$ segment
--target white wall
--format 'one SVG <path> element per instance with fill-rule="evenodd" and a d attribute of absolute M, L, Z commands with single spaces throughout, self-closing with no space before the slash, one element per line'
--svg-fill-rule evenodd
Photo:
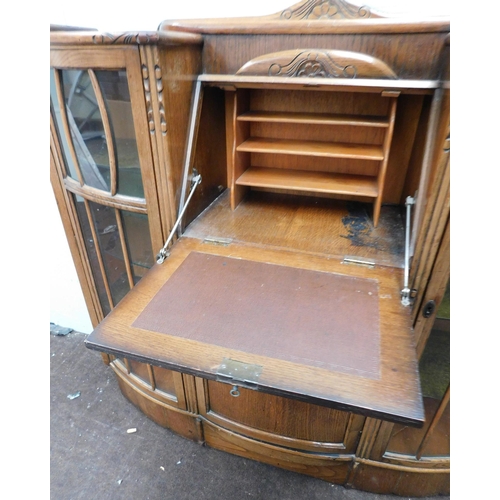
<path fill-rule="evenodd" d="M 291 0 L 256 0 L 245 2 L 238 2 L 197 0 L 170 2 L 163 0 L 148 0 L 146 9 L 138 9 L 135 3 L 130 2 L 103 0 L 88 0 L 84 3 L 58 0 L 49 0 L 49 23 L 96 28 L 103 31 L 110 32 L 145 30 L 155 30 L 164 19 L 252 16 L 272 14 L 298 2 Z M 92 327 L 82 294 L 51 188 L 47 187 L 47 196 L 52 200 L 49 205 L 50 235 L 51 242 L 49 255 L 50 265 L 50 322 L 69 327 L 84 333 L 90 333 Z M 373 9 L 397 15 L 436 16 L 450 14 L 451 0 L 420 0 L 416 2 L 408 0 L 369 0 L 365 3 Z"/>

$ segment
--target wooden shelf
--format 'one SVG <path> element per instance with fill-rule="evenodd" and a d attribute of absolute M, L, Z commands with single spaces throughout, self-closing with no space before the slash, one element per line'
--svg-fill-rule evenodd
<path fill-rule="evenodd" d="M 395 121 L 398 92 L 386 92 L 381 95 L 352 94 L 347 97 L 337 91 L 319 95 L 298 92 L 291 94 L 261 87 L 257 90 L 238 88 L 234 94 L 227 94 L 227 114 L 228 140 L 232 147 L 228 160 L 228 177 L 231 181 L 231 207 L 233 211 L 242 200 L 250 187 L 299 193 L 321 193 L 341 197 L 373 202 L 373 226 L 377 226 L 384 194 L 385 178 Z"/>
<path fill-rule="evenodd" d="M 236 185 L 255 187 L 326 193 L 358 196 L 376 198 L 378 195 L 377 177 L 373 177 L 321 172 L 271 168 L 253 167 L 249 167 L 236 181 Z"/>
<path fill-rule="evenodd" d="M 344 143 L 333 143 L 317 141 L 303 141 L 283 139 L 259 138 L 249 138 L 238 146 L 236 149 L 241 152 L 266 153 L 329 157 L 336 158 L 345 158 L 381 161 L 385 159 L 382 146 Z"/>
<path fill-rule="evenodd" d="M 387 117 L 367 116 L 338 115 L 323 113 L 304 113 L 282 112 L 250 111 L 237 116 L 237 120 L 241 121 L 258 122 L 283 123 L 311 124 L 328 125 L 339 125 L 362 126 L 386 128 L 390 125 Z"/>

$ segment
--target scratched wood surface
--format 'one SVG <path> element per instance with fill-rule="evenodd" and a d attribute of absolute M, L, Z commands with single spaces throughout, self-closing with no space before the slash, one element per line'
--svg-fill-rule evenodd
<path fill-rule="evenodd" d="M 252 191 L 234 211 L 229 208 L 229 193 L 226 191 L 186 229 L 185 235 L 203 240 L 207 238 L 223 238 L 253 245 L 264 246 L 340 258 L 351 256 L 374 261 L 378 264 L 400 268 L 404 266 L 404 228 L 399 207 L 389 206 L 383 208 L 378 227 L 374 228 L 370 216 L 370 206 L 360 203 L 321 198 Z"/>

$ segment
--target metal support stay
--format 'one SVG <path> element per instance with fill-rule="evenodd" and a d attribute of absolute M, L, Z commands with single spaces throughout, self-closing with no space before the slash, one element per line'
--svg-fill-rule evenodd
<path fill-rule="evenodd" d="M 167 249 L 183 217 L 189 203 L 195 191 L 197 186 L 201 183 L 202 179 L 201 174 L 200 176 L 194 168 L 193 172 L 193 176 L 191 180 L 191 189 L 188 197 L 166 241 L 163 247 L 157 255 L 156 260 L 158 264 L 162 264 L 167 257 L 171 254 Z"/>
<path fill-rule="evenodd" d="M 405 243 L 405 252 L 404 275 L 404 281 L 403 288 L 401 291 L 401 303 L 405 306 L 409 306 L 411 302 L 411 291 L 409 287 L 410 247 L 410 236 L 411 214 L 411 206 L 415 204 L 415 198 L 410 196 L 406 197 L 406 220 Z"/>

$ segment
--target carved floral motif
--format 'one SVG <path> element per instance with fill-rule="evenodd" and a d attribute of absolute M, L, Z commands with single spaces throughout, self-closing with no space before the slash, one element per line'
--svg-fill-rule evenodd
<path fill-rule="evenodd" d="M 134 44 L 141 45 L 145 44 L 158 43 L 160 39 L 157 32 L 125 32 L 127 33 L 116 34 L 104 33 L 100 33 L 93 36 L 93 43 L 96 44 L 110 45 L 115 44 Z"/>
<path fill-rule="evenodd" d="M 362 18 L 379 17 L 372 14 L 367 6 L 358 6 L 352 5 L 342 0 L 307 0 L 296 5 L 283 10 L 280 15 L 280 19 L 291 20 L 296 20 L 331 19 L 358 19 Z"/>
<path fill-rule="evenodd" d="M 299 53 L 287 64 L 272 63 L 268 72 L 269 76 L 308 77 L 337 78 L 355 78 L 357 74 L 357 68 L 350 64 L 343 66 L 335 62 L 327 53 L 305 51 Z"/>

